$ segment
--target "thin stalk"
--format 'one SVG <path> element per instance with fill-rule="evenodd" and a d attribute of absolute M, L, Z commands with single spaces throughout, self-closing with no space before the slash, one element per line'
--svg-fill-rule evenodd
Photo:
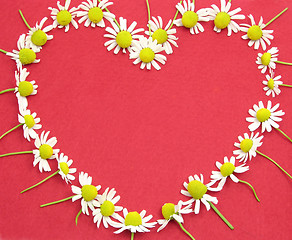
<path fill-rule="evenodd" d="M 21 17 L 25 24 L 29 29 L 30 31 L 31 29 L 31 28 L 29 24 L 27 22 L 21 10 L 19 10 L 19 12 L 21 16 Z"/>
<path fill-rule="evenodd" d="M 286 134 L 281 130 L 278 128 L 275 129 L 277 130 L 282 134 L 291 142 L 292 142 L 292 139 Z"/>
<path fill-rule="evenodd" d="M 8 89 L 1 91 L 0 90 L 0 95 L 7 92 L 15 91 L 15 88 L 10 88 L 12 89 Z M 0 50 L 1 50 L 1 49 L 0 48 Z"/>
<path fill-rule="evenodd" d="M 242 183 L 243 183 L 249 186 L 252 190 L 257 201 L 260 202 L 260 201 L 252 185 L 249 183 L 245 181 L 239 179 L 239 182 Z"/>
<path fill-rule="evenodd" d="M 7 51 L 0 49 L 0 53 L 1 52 L 5 54 L 7 54 Z"/>
<path fill-rule="evenodd" d="M 0 158 L 3 157 L 15 155 L 26 154 L 31 154 L 34 152 L 32 151 L 23 151 L 21 152 L 8 153 L 6 154 L 0 155 Z"/>
<path fill-rule="evenodd" d="M 174 22 L 176 19 L 179 12 L 178 10 L 177 10 L 173 20 L 169 28 L 167 29 L 169 30 L 173 27 L 174 23 Z M 180 5 L 182 2 L 183 1 L 180 1 Z"/>
<path fill-rule="evenodd" d="M 67 201 L 68 200 L 72 199 L 75 195 L 74 195 L 72 196 L 71 196 L 67 198 L 53 202 L 41 205 L 40 206 L 40 207 L 44 207 L 56 204 Z"/>
<path fill-rule="evenodd" d="M 57 171 L 48 177 L 44 179 L 38 183 L 20 192 L 23 193 L 35 187 L 36 187 L 46 181 L 54 176 L 59 173 L 60 170 L 57 170 Z"/>
<path fill-rule="evenodd" d="M 75 219 L 76 227 L 78 223 L 78 219 L 82 211 L 82 208 L 77 214 Z"/>
<path fill-rule="evenodd" d="M 279 84 L 279 86 L 290 87 L 292 87 L 292 85 L 283 84 Z"/>
<path fill-rule="evenodd" d="M 131 232 L 131 240 L 134 240 L 134 232 Z"/>
<path fill-rule="evenodd" d="M 229 222 L 219 211 L 214 205 L 213 203 L 208 201 L 208 202 L 213 210 L 217 213 L 217 214 L 227 225 L 232 231 L 234 228 Z"/>
<path fill-rule="evenodd" d="M 114 21 L 117 25 L 120 30 L 121 30 L 120 24 L 119 24 L 115 18 L 114 17 Z M 106 7 L 105 10 L 109 13 L 111 13 Z M 102 1 L 98 0 L 98 2 L 100 2 Z"/>
<path fill-rule="evenodd" d="M 274 61 L 277 63 L 285 65 L 289 65 L 292 66 L 292 63 L 285 62 L 279 61 Z"/>
<path fill-rule="evenodd" d="M 266 27 L 279 17 L 285 12 L 289 9 L 287 8 L 284 9 L 284 10 L 275 17 L 272 19 L 266 24 L 265 23 L 265 27 Z"/>
<path fill-rule="evenodd" d="M 184 232 L 193 240 L 195 240 L 195 239 L 183 226 L 180 222 L 176 221 Z"/>
<path fill-rule="evenodd" d="M 147 0 L 146 0 L 148 15 L 148 21 L 149 33 L 149 37 L 151 37 L 151 29 L 149 21 L 151 20 L 151 16 L 150 9 L 149 1 Z"/>
<path fill-rule="evenodd" d="M 23 125 L 25 124 L 23 123 L 20 124 L 14 127 L 6 132 L 1 136 L 0 135 L 0 140 L 5 136 L 14 130 L 22 126 Z"/>
<path fill-rule="evenodd" d="M 257 153 L 271 161 L 273 163 L 280 169 L 289 177 L 292 179 L 291 175 L 286 172 L 281 166 L 269 157 L 262 153 L 257 150 L 256 151 Z"/>

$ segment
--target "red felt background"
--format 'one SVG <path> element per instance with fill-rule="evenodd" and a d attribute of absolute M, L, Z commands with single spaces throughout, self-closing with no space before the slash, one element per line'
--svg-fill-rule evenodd
<path fill-rule="evenodd" d="M 154 221 L 161 218 L 160 208 L 165 203 L 188 199 L 179 193 L 188 176 L 203 173 L 207 182 L 212 170 L 216 170 L 215 161 L 223 161 L 224 156 L 231 157 L 237 136 L 249 131 L 245 119 L 251 106 L 261 100 L 265 103 L 270 99 L 275 104 L 279 102 L 286 113 L 279 127 L 292 137 L 292 126 L 291 89 L 282 87 L 282 94 L 274 99 L 265 95 L 262 82 L 266 77 L 257 70 L 255 62 L 258 52 L 247 46 L 247 41 L 241 39 L 243 32 L 227 37 L 226 30 L 219 34 L 213 32 L 213 22 L 203 23 L 206 32 L 192 36 L 187 29 L 177 28 L 178 48 L 174 48 L 174 54 L 167 56 L 167 64 L 160 70 L 142 71 L 129 60 L 127 54 L 108 52 L 103 45 L 107 41 L 103 36 L 105 30 L 81 27 L 76 31 L 71 25 L 69 32 L 65 34 L 63 29 L 53 30 L 54 40 L 50 41 L 37 56 L 42 63 L 28 66 L 30 73 L 29 80 L 35 80 L 39 86 L 38 95 L 29 98 L 29 108 L 37 113 L 45 130 L 58 138 L 57 148 L 74 160 L 74 166 L 92 176 L 94 185 L 102 184 L 101 194 L 107 187 L 115 187 L 121 198 L 119 204 L 131 211 L 147 210 L 147 214 L 152 214 Z M 33 155 L 22 155 L 0 159 L 0 239 L 130 239 L 129 231 L 115 236 L 112 229 L 96 228 L 91 216 L 81 215 L 77 228 L 74 223 L 74 218 L 81 207 L 80 202 L 68 202 L 41 209 L 38 205 L 72 195 L 70 188 L 58 175 L 41 186 L 22 195 L 20 191 L 48 176 L 32 166 Z M 209 193 L 220 200 L 217 206 L 236 229 L 232 232 L 211 209 L 208 213 L 203 205 L 199 215 L 191 214 L 185 216 L 185 226 L 196 239 L 204 240 L 291 239 L 291 219 L 292 181 L 265 158 L 258 156 L 249 163 L 251 171 L 237 176 L 252 183 L 262 203 L 255 200 L 251 191 L 247 186 L 228 181 L 221 193 Z M 56 7 L 55 0 L 35 1 L 1 1 L 0 33 L 0 48 L 10 51 L 15 48 L 19 35 L 28 32 L 18 13 L 18 9 L 22 10 L 30 25 L 50 15 L 49 6 Z M 263 145 L 259 150 L 273 158 L 288 171 L 292 173 L 292 154 L 291 143 L 274 130 L 264 134 Z M 243 14 L 253 14 L 258 23 L 260 15 L 267 22 L 286 7 L 292 7 L 292 2 L 287 0 L 272 1 L 268 0 L 233 0 L 233 9 L 240 6 Z M 267 28 L 274 30 L 272 45 L 280 49 L 279 60 L 291 62 L 292 19 L 291 9 Z M 118 17 L 123 16 L 130 22 L 136 20 L 139 27 L 146 27 L 147 12 L 145 0 L 115 1 L 110 9 Z M 0 134 L 18 124 L 17 120 L 18 106 L 14 93 L 7 93 L 0 96 Z M 18 128 L 0 141 L 0 154 L 34 149 L 34 144 L 23 139 L 22 130 Z M 156 234 L 156 229 L 146 234 L 137 233 L 135 239 L 188 239 L 175 223 L 171 223 L 162 231 Z M 14 87 L 15 62 L 2 54 L 0 58 L 1 79 L 0 90 Z M 175 0 L 150 1 L 152 16 L 160 15 L 165 23 L 175 15 Z M 277 65 L 276 75 L 281 75 L 284 83 L 291 84 L 292 67 Z M 214 4 L 220 5 L 218 0 L 197 1 L 196 10 Z M 52 171 L 56 171 L 57 165 L 55 161 L 50 161 Z M 78 6 L 82 1 L 72 0 L 71 6 Z M 77 179 L 72 184 L 79 185 Z"/>

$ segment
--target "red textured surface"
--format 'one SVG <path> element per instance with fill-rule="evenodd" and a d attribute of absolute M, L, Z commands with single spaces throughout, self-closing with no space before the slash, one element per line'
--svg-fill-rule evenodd
<path fill-rule="evenodd" d="M 258 52 L 247 46 L 247 42 L 241 39 L 242 33 L 227 37 L 225 30 L 219 35 L 213 31 L 213 22 L 203 23 L 206 32 L 193 36 L 185 29 L 177 27 L 178 45 L 161 70 L 142 71 L 129 60 L 127 54 L 108 52 L 104 46 L 104 29 L 88 29 L 82 26 L 77 31 L 72 26 L 66 35 L 63 29 L 52 30 L 54 37 L 37 56 L 42 62 L 27 67 L 31 73 L 29 80 L 36 80 L 39 87 L 38 95 L 29 98 L 29 108 L 37 113 L 45 130 L 58 138 L 57 147 L 75 161 L 73 166 L 93 176 L 93 184 L 102 186 L 101 193 L 108 187 L 115 187 L 122 200 L 118 204 L 132 211 L 147 210 L 147 215 L 152 214 L 156 220 L 161 218 L 160 207 L 165 203 L 188 199 L 179 193 L 188 176 L 203 173 L 207 180 L 217 161 L 222 161 L 224 156 L 231 156 L 237 136 L 248 131 L 248 124 L 245 120 L 249 108 L 260 100 L 267 102 L 270 98 L 264 94 L 262 82 L 266 78 L 257 68 L 255 61 Z M 81 207 L 80 202 L 68 202 L 41 209 L 38 205 L 72 195 L 70 188 L 59 177 L 55 177 L 41 186 L 22 195 L 19 191 L 49 176 L 32 167 L 33 155 L 0 158 L 0 187 L 1 191 L 0 218 L 0 239 L 10 239 L 130 239 L 130 232 L 113 235 L 114 228 L 96 228 L 91 216 L 81 215 L 77 228 L 74 223 L 75 216 Z M 196 239 L 205 240 L 212 239 L 237 240 L 258 239 L 291 239 L 291 195 L 292 181 L 267 160 L 259 156 L 249 162 L 251 171 L 237 176 L 252 183 L 262 203 L 256 202 L 250 189 L 246 186 L 228 181 L 222 192 L 213 194 L 219 201 L 217 206 L 235 227 L 234 231 L 230 230 L 211 209 L 208 213 L 203 206 L 199 215 L 191 214 L 185 216 L 185 226 Z M 0 6 L 1 14 L 0 23 L 1 29 L 0 48 L 10 51 L 15 48 L 19 35 L 28 32 L 18 13 L 20 8 L 31 25 L 45 16 L 50 17 L 49 6 L 56 7 L 56 2 L 52 0 L 38 1 L 26 0 L 2 1 Z M 273 158 L 288 171 L 292 172 L 292 144 L 276 131 L 264 134 L 264 144 L 259 150 Z M 240 6 L 243 14 L 254 14 L 257 23 L 261 14 L 266 22 L 287 7 L 292 7 L 292 2 L 287 0 L 276 1 L 266 0 L 233 0 L 233 8 Z M 280 61 L 291 61 L 292 17 L 290 10 L 267 28 L 274 30 L 272 45 L 280 48 Z M 136 20 L 139 27 L 146 27 L 147 18 L 145 0 L 115 1 L 110 10 L 118 16 L 123 16 L 130 22 Z M 0 96 L 0 109 L 1 133 L 17 125 L 18 106 L 14 94 L 8 93 Z M 0 141 L 0 154 L 17 151 L 34 149 L 34 145 L 23 139 L 22 130 L 18 129 Z M 273 104 L 279 103 L 286 113 L 279 127 L 292 137 L 292 126 L 291 89 L 283 87 L 281 95 L 272 100 Z M 170 223 L 162 232 L 156 233 L 156 229 L 146 234 L 136 234 L 135 239 L 188 239 L 175 223 Z M 10 88 L 14 86 L 15 63 L 3 54 L 0 57 L 1 80 L 0 89 Z M 150 1 L 153 16 L 161 15 L 165 23 L 174 16 L 176 0 Z M 292 67 L 277 65 L 276 75 L 281 75 L 284 83 L 291 84 Z M 197 9 L 208 7 L 214 3 L 218 5 L 219 1 L 209 0 L 197 1 Z M 52 171 L 56 171 L 57 163 L 50 161 Z M 82 1 L 72 0 L 71 6 L 78 6 Z M 79 186 L 77 179 L 72 183 Z"/>

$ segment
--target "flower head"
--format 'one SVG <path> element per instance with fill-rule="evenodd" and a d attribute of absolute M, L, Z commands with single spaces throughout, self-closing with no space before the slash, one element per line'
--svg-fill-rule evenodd
<path fill-rule="evenodd" d="M 50 132 L 45 133 L 45 131 L 44 130 L 41 134 L 40 139 L 37 134 L 37 136 L 35 142 L 36 150 L 33 150 L 34 158 L 33 166 L 35 167 L 38 163 L 40 172 L 42 172 L 42 170 L 47 171 L 47 172 L 52 170 L 51 169 L 48 163 L 48 159 L 55 159 L 57 154 L 60 150 L 58 149 L 54 149 L 52 148 L 56 145 L 57 141 L 56 137 L 53 137 L 47 140 L 48 136 Z"/>
<path fill-rule="evenodd" d="M 68 156 L 64 155 L 64 153 L 61 153 L 58 157 L 58 155 L 56 156 L 58 164 L 59 174 L 61 175 L 62 179 L 66 181 L 66 183 L 71 183 L 71 180 L 75 180 L 75 176 L 71 175 L 74 173 L 76 173 L 77 169 L 75 168 L 68 168 L 72 165 L 73 161 L 74 160 L 69 160 Z"/>
<path fill-rule="evenodd" d="M 103 10 L 109 6 L 113 4 L 114 3 L 107 1 L 109 0 L 104 0 L 100 1 L 97 5 L 98 0 L 87 0 L 87 2 L 82 2 L 82 4 L 78 7 L 83 10 L 76 12 L 77 16 L 78 17 L 82 17 L 78 20 L 79 24 L 83 23 L 85 20 L 84 26 L 87 27 L 91 24 L 91 27 L 97 27 L 95 26 L 101 27 L 105 27 L 105 25 L 104 18 L 109 21 L 111 22 L 115 19 L 115 15 L 109 12 Z"/>
<path fill-rule="evenodd" d="M 92 185 L 92 177 L 88 176 L 88 174 L 83 172 L 79 173 L 79 182 L 82 187 L 82 188 L 72 185 L 71 188 L 72 192 L 77 195 L 72 198 L 72 202 L 77 201 L 75 200 L 81 199 L 82 212 L 85 214 L 89 215 L 88 206 L 93 212 L 95 207 L 101 206 L 100 205 L 97 199 L 98 193 L 98 192 L 101 188 L 101 186 L 100 185 L 96 186 Z"/>
<path fill-rule="evenodd" d="M 261 69 L 261 73 L 263 73 L 263 74 L 269 69 L 270 72 L 276 68 L 275 60 L 276 61 L 278 60 L 277 56 L 279 55 L 277 54 L 279 51 L 277 47 L 273 47 L 266 52 L 262 54 L 263 53 L 258 53 L 258 55 L 256 63 L 259 64 L 258 69 Z"/>
<path fill-rule="evenodd" d="M 255 131 L 261 124 L 262 126 L 262 134 L 266 129 L 269 133 L 272 129 L 272 127 L 277 128 L 279 128 L 279 125 L 275 122 L 279 122 L 283 119 L 279 117 L 285 114 L 282 110 L 276 111 L 279 107 L 280 105 L 279 103 L 272 107 L 272 102 L 268 100 L 267 108 L 265 108 L 262 101 L 261 102 L 260 100 L 259 105 L 254 104 L 253 109 L 249 109 L 249 114 L 253 117 L 247 117 L 245 121 L 250 122 L 252 123 L 248 126 L 250 131 Z"/>
<path fill-rule="evenodd" d="M 262 83 L 266 86 L 262 89 L 267 92 L 266 93 L 267 96 L 271 96 L 269 95 L 272 94 L 272 97 L 276 97 L 275 96 L 280 94 L 281 92 L 280 88 L 279 90 L 279 85 L 283 84 L 283 82 L 278 80 L 282 79 L 281 78 L 281 75 L 274 77 L 274 72 L 271 72 L 271 75 L 266 75 L 266 80 L 262 82 Z"/>

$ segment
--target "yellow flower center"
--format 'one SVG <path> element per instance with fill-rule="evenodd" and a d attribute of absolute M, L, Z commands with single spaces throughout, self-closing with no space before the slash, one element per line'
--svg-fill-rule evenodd
<path fill-rule="evenodd" d="M 191 28 L 195 26 L 197 24 L 198 20 L 198 14 L 192 11 L 188 11 L 184 13 L 182 17 L 182 22 L 183 26 L 185 26 L 187 28 Z"/>
<path fill-rule="evenodd" d="M 81 190 L 83 199 L 88 202 L 93 200 L 97 196 L 98 192 L 95 186 L 91 185 L 84 185 Z"/>
<path fill-rule="evenodd" d="M 207 191 L 207 188 L 204 184 L 197 180 L 194 180 L 189 183 L 187 188 L 189 193 L 190 193 L 193 198 L 197 200 L 202 198 Z"/>
<path fill-rule="evenodd" d="M 114 204 L 110 201 L 104 201 L 104 203 L 100 206 L 100 210 L 102 215 L 107 217 L 111 216 L 114 212 L 115 208 Z"/>
<path fill-rule="evenodd" d="M 36 54 L 33 50 L 25 48 L 19 51 L 19 58 L 20 62 L 24 65 L 33 63 L 34 62 L 36 58 Z"/>
<path fill-rule="evenodd" d="M 241 150 L 246 153 L 249 152 L 253 145 L 253 141 L 250 139 L 243 139 L 245 140 L 241 141 L 240 146 Z"/>
<path fill-rule="evenodd" d="M 32 83 L 31 83 L 27 81 L 22 81 L 19 83 L 18 90 L 18 91 L 22 97 L 26 97 L 32 94 L 33 90 L 33 86 Z"/>
<path fill-rule="evenodd" d="M 45 45 L 47 41 L 47 37 L 46 33 L 41 30 L 38 30 L 36 31 L 32 34 L 31 39 L 32 43 L 36 45 L 37 46 L 41 46 Z"/>
<path fill-rule="evenodd" d="M 225 177 L 229 176 L 234 172 L 235 168 L 235 167 L 232 163 L 228 162 L 227 162 L 223 164 L 220 169 L 221 174 Z"/>
<path fill-rule="evenodd" d="M 97 23 L 101 21 L 103 18 L 103 14 L 102 10 L 98 7 L 93 7 L 95 8 L 91 8 L 88 13 L 88 17 L 93 23 Z"/>
<path fill-rule="evenodd" d="M 126 217 L 125 220 L 125 226 L 138 226 L 142 224 L 142 219 L 139 213 L 135 211 L 136 212 L 129 212 Z"/>
<path fill-rule="evenodd" d="M 171 203 L 167 203 L 163 205 L 162 208 L 162 213 L 163 217 L 167 220 L 171 219 L 171 217 L 174 213 L 175 215 L 175 205 Z"/>
<path fill-rule="evenodd" d="M 24 116 L 25 124 L 29 129 L 33 127 L 35 124 L 35 122 L 33 116 L 29 115 L 26 115 Z"/>
<path fill-rule="evenodd" d="M 274 88 L 274 79 L 272 78 L 268 81 L 268 85 L 269 89 L 273 90 Z"/>
<path fill-rule="evenodd" d="M 157 40 L 158 45 L 159 44 L 162 44 L 166 42 L 168 38 L 168 36 L 166 30 L 164 30 L 160 28 L 161 29 L 158 29 L 153 33 L 152 38 L 153 40 Z"/>
<path fill-rule="evenodd" d="M 263 54 L 261 58 L 261 61 L 263 65 L 268 66 L 270 62 L 271 58 L 271 54 L 267 52 Z"/>
<path fill-rule="evenodd" d="M 152 61 L 153 59 L 154 61 L 155 55 L 155 54 L 153 50 L 149 48 L 145 48 L 141 50 L 139 55 L 142 62 L 148 63 Z"/>
<path fill-rule="evenodd" d="M 60 25 L 65 26 L 69 24 L 71 22 L 72 16 L 70 12 L 66 10 L 61 10 L 63 11 L 59 11 L 57 15 L 57 21 Z"/>
<path fill-rule="evenodd" d="M 260 39 L 263 35 L 262 29 L 257 25 L 254 25 L 252 26 L 248 29 L 247 34 L 248 38 L 255 41 Z"/>
<path fill-rule="evenodd" d="M 219 29 L 225 29 L 229 24 L 231 20 L 231 19 L 230 15 L 225 12 L 219 12 L 216 16 L 214 22 L 215 26 Z"/>
<path fill-rule="evenodd" d="M 133 39 L 132 38 L 132 34 L 131 36 L 130 32 L 126 31 L 122 31 L 118 33 L 116 37 L 116 41 L 118 45 L 122 48 L 128 48 L 131 44 Z"/>
<path fill-rule="evenodd" d="M 270 118 L 271 114 L 271 113 L 268 109 L 264 108 L 260 109 L 259 109 L 256 114 L 256 118 L 261 122 L 264 122 Z"/>
<path fill-rule="evenodd" d="M 48 158 L 52 157 L 53 153 L 53 150 L 51 146 L 47 144 L 42 144 L 44 145 L 41 145 L 39 149 L 40 155 L 42 159 L 50 159 Z"/>
<path fill-rule="evenodd" d="M 67 163 L 65 162 L 61 162 L 59 163 L 61 171 L 66 175 L 69 173 L 69 168 Z"/>

